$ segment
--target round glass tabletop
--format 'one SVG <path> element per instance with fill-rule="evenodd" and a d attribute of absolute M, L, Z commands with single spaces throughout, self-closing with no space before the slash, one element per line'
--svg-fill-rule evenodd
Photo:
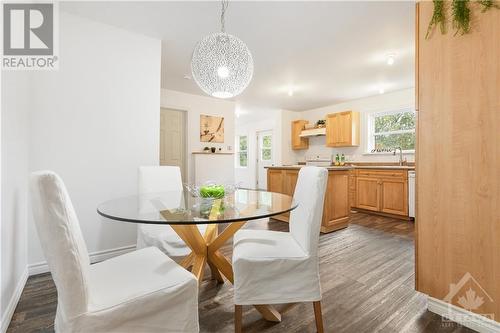
<path fill-rule="evenodd" d="M 281 214 L 295 209 L 298 205 L 291 196 L 272 192 L 239 189 L 221 199 L 211 199 L 194 197 L 187 191 L 173 191 L 132 196 L 115 199 L 102 203 L 97 209 L 98 213 L 107 218 L 125 222 L 151 224 L 206 224 L 253 220 Z"/>

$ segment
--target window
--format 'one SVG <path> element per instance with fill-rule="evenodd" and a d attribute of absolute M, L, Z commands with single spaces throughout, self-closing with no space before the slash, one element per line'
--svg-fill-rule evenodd
<path fill-rule="evenodd" d="M 369 116 L 368 135 L 368 152 L 376 152 L 392 151 L 396 148 L 401 147 L 404 152 L 414 152 L 415 146 L 415 125 L 416 121 L 414 109 L 407 108 L 409 109 L 398 110 L 389 112 L 384 112 L 374 113 Z"/>
<path fill-rule="evenodd" d="M 261 155 L 261 159 L 264 161 L 271 161 L 272 157 L 272 135 L 264 135 L 262 138 Z"/>
<path fill-rule="evenodd" d="M 236 145 L 237 147 L 237 152 L 236 156 L 237 160 L 237 166 L 242 167 L 247 167 L 248 163 L 248 140 L 247 136 L 238 136 Z"/>

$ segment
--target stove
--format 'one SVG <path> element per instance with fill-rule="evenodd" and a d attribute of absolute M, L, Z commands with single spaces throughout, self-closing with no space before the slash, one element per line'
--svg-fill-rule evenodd
<path fill-rule="evenodd" d="M 332 165 L 332 156 L 330 155 L 318 155 L 310 157 L 306 157 L 306 165 L 322 167 L 328 167 Z"/>

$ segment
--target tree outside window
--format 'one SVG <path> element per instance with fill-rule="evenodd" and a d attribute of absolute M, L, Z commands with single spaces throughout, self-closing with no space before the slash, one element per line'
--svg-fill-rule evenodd
<path fill-rule="evenodd" d="M 415 113 L 412 109 L 404 109 L 406 110 L 401 110 L 379 113 L 375 113 L 371 115 L 370 124 L 368 127 L 369 131 L 368 151 L 375 149 L 379 151 L 386 151 L 401 147 L 403 151 L 412 152 L 415 150 L 415 126 L 416 122 Z"/>
<path fill-rule="evenodd" d="M 267 135 L 262 137 L 262 144 L 261 155 L 262 160 L 266 161 L 270 161 L 272 158 L 272 137 L 271 135 Z"/>
<path fill-rule="evenodd" d="M 238 136 L 237 139 L 237 165 L 240 167 L 247 167 L 248 163 L 248 140 L 247 136 Z"/>

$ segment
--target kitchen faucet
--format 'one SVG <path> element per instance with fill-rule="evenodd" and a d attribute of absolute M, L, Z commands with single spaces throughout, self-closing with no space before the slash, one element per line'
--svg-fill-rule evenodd
<path fill-rule="evenodd" d="M 397 147 L 395 148 L 394 149 L 393 153 L 394 157 L 396 154 L 396 152 L 399 148 L 399 166 L 403 166 L 404 165 L 403 156 L 402 148 L 401 147 Z"/>

